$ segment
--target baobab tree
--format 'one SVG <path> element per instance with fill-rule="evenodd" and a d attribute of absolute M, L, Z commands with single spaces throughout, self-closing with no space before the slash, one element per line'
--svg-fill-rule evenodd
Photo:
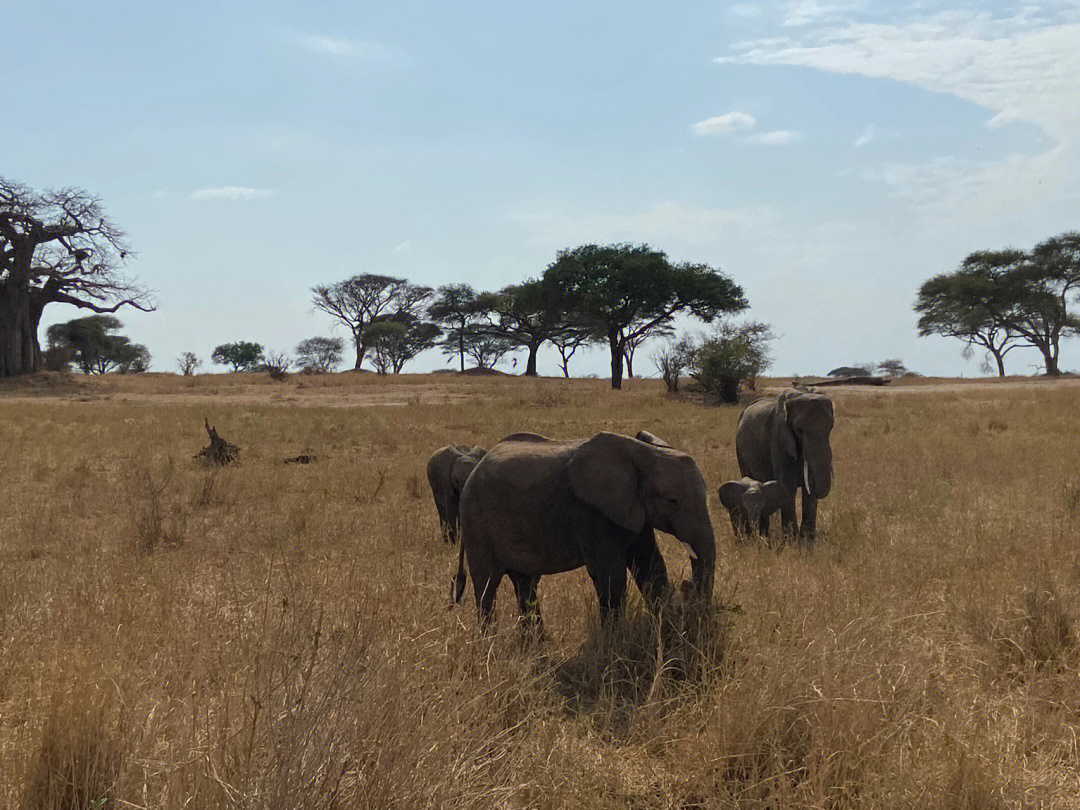
<path fill-rule="evenodd" d="M 63 303 L 100 314 L 113 313 L 126 305 L 147 312 L 154 308 L 148 293 L 119 271 L 131 254 L 123 232 L 104 213 L 99 200 L 85 191 L 74 188 L 37 192 L 22 184 L 0 177 L 0 379 L 42 369 L 43 364 L 38 334 L 42 313 L 48 304 Z"/>

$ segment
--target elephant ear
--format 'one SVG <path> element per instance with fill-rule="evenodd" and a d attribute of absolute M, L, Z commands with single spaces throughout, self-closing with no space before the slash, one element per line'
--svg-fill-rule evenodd
<path fill-rule="evenodd" d="M 743 498 L 749 486 L 742 480 L 725 482 L 719 489 L 719 496 L 722 504 L 730 511 L 741 506 Z"/>
<path fill-rule="evenodd" d="M 785 391 L 779 396 L 776 406 L 776 416 L 774 428 L 778 442 L 787 454 L 794 458 L 798 458 L 798 450 L 794 433 L 790 425 L 790 417 L 788 404 L 790 400 L 799 396 L 798 392 L 792 391 Z"/>
<path fill-rule="evenodd" d="M 638 440 L 654 446 L 673 449 L 671 445 L 662 439 L 646 430 L 641 430 L 635 435 Z"/>
<path fill-rule="evenodd" d="M 770 511 L 775 511 L 781 507 L 783 496 L 783 490 L 779 482 L 772 480 L 761 484 L 760 487 L 765 503 Z"/>
<path fill-rule="evenodd" d="M 640 475 L 635 456 L 634 439 L 609 433 L 599 433 L 576 450 L 568 463 L 567 474 L 572 491 L 579 500 L 592 506 L 614 523 L 632 532 L 638 532 L 644 527 L 645 513 L 640 492 L 639 479 Z"/>

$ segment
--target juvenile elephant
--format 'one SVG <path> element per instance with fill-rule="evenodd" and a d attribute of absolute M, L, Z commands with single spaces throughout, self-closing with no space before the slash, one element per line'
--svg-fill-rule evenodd
<path fill-rule="evenodd" d="M 439 517 L 444 540 L 452 544 L 457 540 L 459 516 L 459 501 L 462 488 L 473 469 L 486 452 L 481 446 L 450 445 L 439 449 L 431 457 L 427 466 L 427 475 Z"/>
<path fill-rule="evenodd" d="M 736 451 L 741 474 L 760 481 L 777 481 L 782 491 L 780 510 L 783 530 L 790 535 L 799 534 L 806 543 L 815 537 L 817 503 L 830 493 L 833 472 L 830 434 L 834 424 L 833 404 L 826 396 L 797 389 L 786 389 L 776 400 L 762 399 L 751 403 L 740 416 L 736 433 Z M 802 524 L 800 529 L 796 512 L 796 493 L 802 490 Z M 768 518 L 762 518 L 759 524 L 761 532 L 768 533 Z"/>
<path fill-rule="evenodd" d="M 468 479 L 461 497 L 462 545 L 453 598 L 459 602 L 465 587 L 464 559 L 466 555 L 482 626 L 488 624 L 501 578 L 507 574 L 514 585 L 523 617 L 537 627 L 540 623 L 537 588 L 539 577 L 585 566 L 597 590 L 603 619 L 618 613 L 623 602 L 627 568 L 650 603 L 669 589 L 666 567 L 655 540 L 654 529 L 671 533 L 691 549 L 693 589 L 705 597 L 711 593 L 715 566 L 714 534 L 708 511 L 705 483 L 692 457 L 670 448 L 613 433 L 600 433 L 587 440 L 555 441 L 534 435 L 509 437 L 490 450 Z"/>
<path fill-rule="evenodd" d="M 743 537 L 755 530 L 767 535 L 769 519 L 773 513 L 781 508 L 785 490 L 775 481 L 760 482 L 744 476 L 741 480 L 725 482 L 719 489 L 719 498 L 728 511 L 736 537 Z"/>

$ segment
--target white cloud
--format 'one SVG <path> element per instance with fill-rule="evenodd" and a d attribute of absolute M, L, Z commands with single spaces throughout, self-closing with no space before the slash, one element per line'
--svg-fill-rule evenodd
<path fill-rule="evenodd" d="M 411 248 L 411 240 L 407 239 L 401 242 L 392 249 L 392 253 L 397 254 L 403 253 L 409 251 Z"/>
<path fill-rule="evenodd" d="M 826 18 L 831 18 L 844 12 L 855 10 L 858 6 L 854 4 L 834 4 L 822 3 L 817 0 L 795 0 L 784 5 L 785 14 L 783 22 L 784 27 L 800 27 L 814 23 Z"/>
<path fill-rule="evenodd" d="M 272 196 L 275 192 L 270 189 L 235 186 L 225 186 L 199 189 L 191 193 L 189 197 L 192 201 L 203 201 L 220 199 L 231 200 L 248 200 Z"/>
<path fill-rule="evenodd" d="M 706 136 L 724 134 L 752 129 L 756 124 L 756 119 L 749 114 L 737 111 L 729 113 L 698 122 L 693 125 L 693 130 L 696 136 Z"/>
<path fill-rule="evenodd" d="M 157 200 L 162 199 L 166 196 L 167 192 L 163 189 L 159 189 L 152 193 L 151 198 Z"/>
<path fill-rule="evenodd" d="M 721 58 L 716 61 L 764 65 L 791 65 L 811 67 L 824 71 L 894 79 L 968 100 L 1013 120 L 1022 119 L 1038 124 L 1057 138 L 1073 138 L 1080 121 L 1080 33 L 1080 24 L 1072 23 L 1029 28 L 1029 17 L 995 21 L 979 15 L 956 12 L 917 18 L 902 24 L 847 21 L 811 27 L 799 40 L 788 39 L 737 43 L 735 56 Z"/>
<path fill-rule="evenodd" d="M 843 7 L 807 2 L 788 5 L 786 19 L 793 36 L 733 44 L 733 55 L 717 58 L 718 63 L 802 66 L 826 72 L 896 80 L 977 104 L 991 112 L 987 125 L 998 126 L 1017 121 L 1031 122 L 1058 141 L 1056 146 L 1038 155 L 991 161 L 943 157 L 933 162 L 909 165 L 889 164 L 864 172 L 863 178 L 886 184 L 894 195 L 908 198 L 930 223 L 940 219 L 942 212 L 966 211 L 983 223 L 988 215 L 1015 216 L 1015 205 L 1064 198 L 1072 193 L 1068 182 L 1080 169 L 1080 60 L 1080 6 L 1063 4 L 1051 10 L 1034 6 L 1008 17 L 981 11 L 947 10 L 934 13 L 914 12 L 898 18 L 895 12 L 856 11 Z"/>
<path fill-rule="evenodd" d="M 785 145 L 801 138 L 802 134 L 794 131 L 786 130 L 776 130 L 757 134 L 751 137 L 751 140 L 760 144 L 773 146 L 778 145 Z"/>
<path fill-rule="evenodd" d="M 326 36 L 310 34 L 297 34 L 299 44 L 306 49 L 316 53 L 333 57 L 362 61 L 374 65 L 385 65 L 394 61 L 397 55 L 394 49 L 383 43 L 377 41 Z"/>
<path fill-rule="evenodd" d="M 858 137 L 854 143 L 854 148 L 860 148 L 870 143 L 874 138 L 876 134 L 876 125 L 871 122 L 866 128 Z"/>

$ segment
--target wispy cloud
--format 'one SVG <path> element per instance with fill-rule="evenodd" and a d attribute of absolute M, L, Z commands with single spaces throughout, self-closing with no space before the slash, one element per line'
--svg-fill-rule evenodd
<path fill-rule="evenodd" d="M 872 123 L 870 123 L 854 142 L 854 148 L 860 148 L 870 143 L 874 138 L 876 134 L 876 125 Z"/>
<path fill-rule="evenodd" d="M 775 130 L 756 134 L 751 136 L 750 140 L 765 145 L 775 146 L 788 144 L 803 137 L 801 133 L 789 130 Z"/>
<path fill-rule="evenodd" d="M 387 66 L 398 60 L 398 51 L 383 42 L 357 38 L 335 37 L 313 34 L 295 34 L 296 38 L 300 46 L 314 53 L 336 58 L 362 62 L 375 66 Z"/>
<path fill-rule="evenodd" d="M 791 36 L 735 43 L 731 55 L 719 57 L 717 63 L 801 66 L 825 72 L 895 80 L 974 103 L 989 111 L 987 124 L 994 127 L 1018 121 L 1033 123 L 1057 141 L 1054 147 L 1034 156 L 1013 156 L 997 161 L 961 159 L 944 155 L 928 163 L 893 164 L 862 172 L 865 179 L 885 184 L 893 194 L 907 199 L 929 222 L 940 222 L 942 212 L 964 210 L 978 216 L 980 223 L 1009 210 L 1015 218 L 1015 206 L 1040 200 L 1063 199 L 1074 193 L 1068 179 L 1080 172 L 1080 29 L 1080 8 L 1072 4 L 1032 6 L 1015 13 L 950 8 L 934 12 L 923 3 L 905 14 L 864 4 L 859 8 L 810 0 L 789 4 L 784 19 Z M 854 142 L 863 146 L 877 134 L 869 128 Z"/>
<path fill-rule="evenodd" d="M 403 253 L 409 251 L 411 248 L 411 239 L 405 239 L 397 245 L 392 249 L 392 253 L 397 254 Z"/>
<path fill-rule="evenodd" d="M 226 186 L 224 187 L 212 187 L 195 190 L 188 196 L 192 201 L 225 200 L 249 200 L 272 196 L 275 192 L 271 189 L 236 186 Z"/>
<path fill-rule="evenodd" d="M 753 116 L 743 112 L 735 111 L 723 115 L 714 117 L 693 124 L 693 130 L 696 136 L 707 136 L 725 134 L 752 129 L 756 124 L 756 120 Z"/>

